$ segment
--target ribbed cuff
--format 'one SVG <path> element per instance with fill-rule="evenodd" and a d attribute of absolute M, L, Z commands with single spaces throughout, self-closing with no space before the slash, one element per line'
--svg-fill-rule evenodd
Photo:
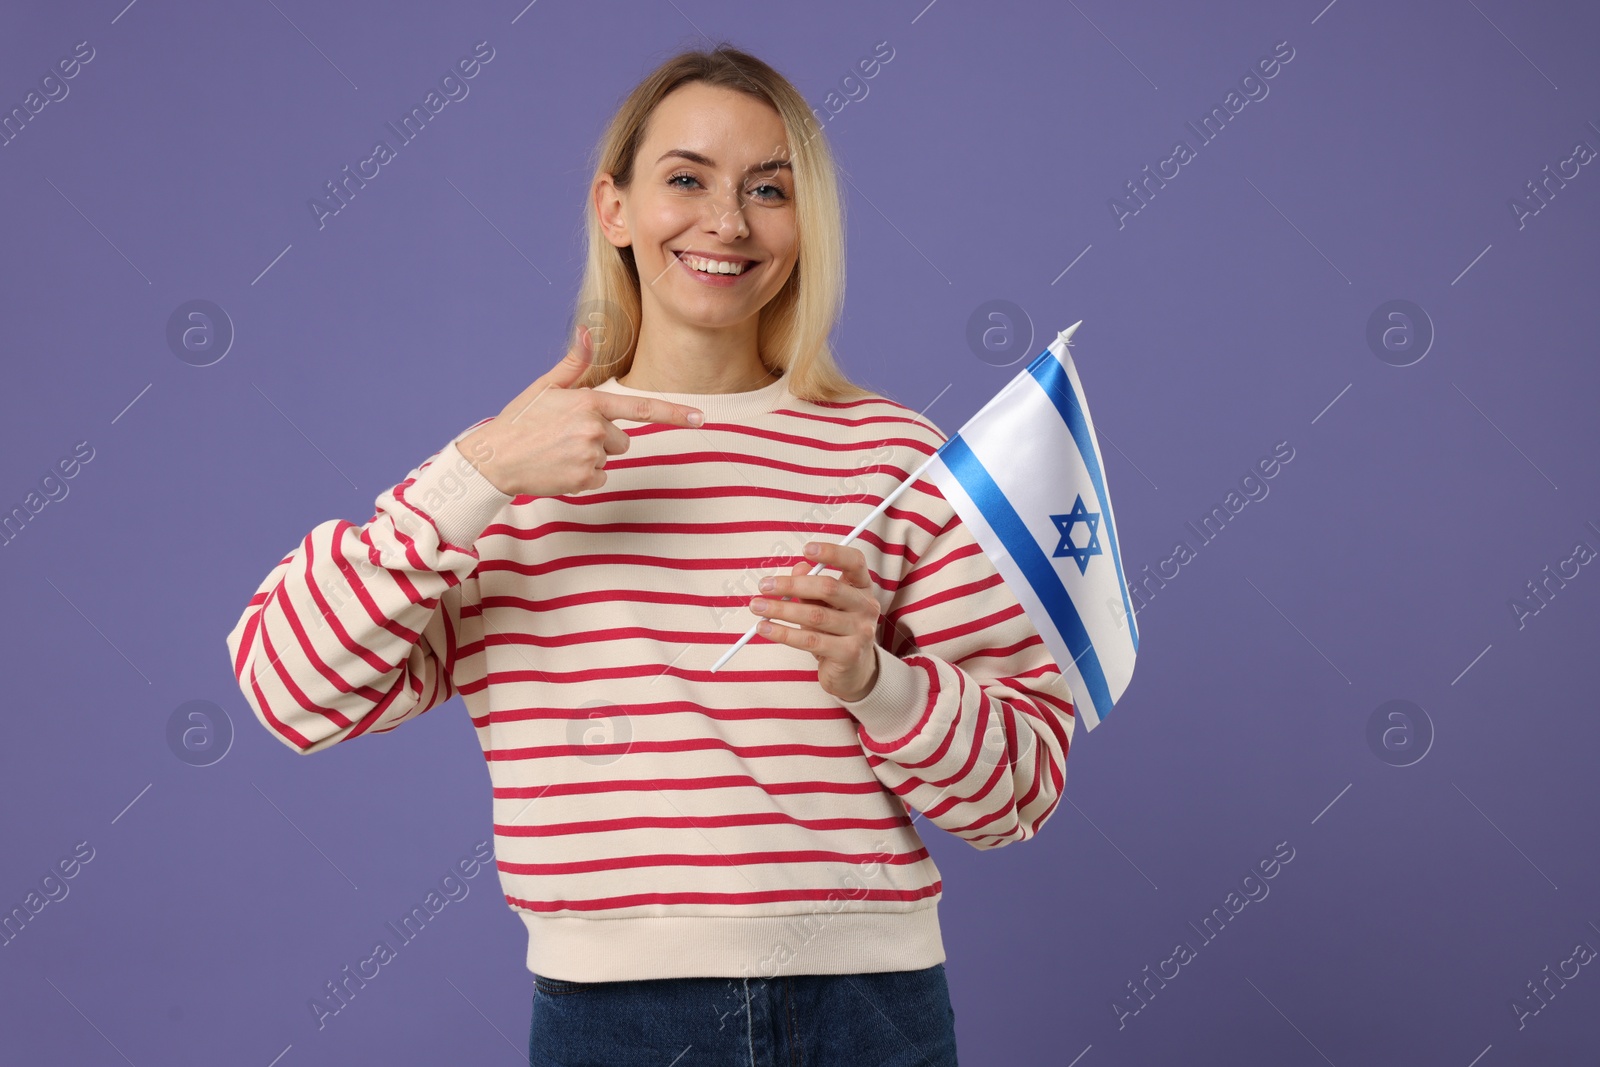
<path fill-rule="evenodd" d="M 871 741 L 883 748 L 895 748 L 908 739 L 921 723 L 928 704 L 931 687 L 927 673 L 920 667 L 907 663 L 880 645 L 875 645 L 878 661 L 878 676 L 873 689 L 858 701 L 838 701 L 859 722 Z"/>
<path fill-rule="evenodd" d="M 514 495 L 503 493 L 476 469 L 452 440 L 438 455 L 432 463 L 419 473 L 412 487 L 406 491 L 407 500 L 429 516 L 446 547 L 471 553 L 472 546 L 498 514 L 514 499 Z"/>

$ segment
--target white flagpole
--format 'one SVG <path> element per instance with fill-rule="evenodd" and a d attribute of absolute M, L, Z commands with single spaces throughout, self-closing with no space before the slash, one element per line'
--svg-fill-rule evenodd
<path fill-rule="evenodd" d="M 936 452 L 931 455 L 862 520 L 838 545 L 848 545 L 867 528 L 873 520 L 884 512 L 927 468 L 938 457 Z M 714 673 L 742 647 L 752 639 L 761 620 L 757 620 L 744 635 L 723 654 L 710 669 Z M 807 574 L 814 575 L 820 572 L 827 564 L 819 561 Z M 786 596 L 783 600 L 792 599 Z"/>
<path fill-rule="evenodd" d="M 933 462 L 939 456 L 937 451 L 931 455 L 878 505 L 838 544 L 842 546 L 848 545 L 868 527 L 874 519 L 883 513 Z M 710 668 L 713 673 L 731 659 L 735 653 L 752 639 L 761 620 L 756 620 L 742 637 L 727 650 Z M 1082 322 L 1082 319 L 1058 333 L 1056 340 L 1065 345 Z M 1023 377 L 1019 375 L 985 405 L 985 409 L 994 404 L 1012 388 Z M 820 561 L 807 573 L 812 576 L 818 573 L 827 565 Z M 792 599 L 786 596 L 783 600 Z"/>

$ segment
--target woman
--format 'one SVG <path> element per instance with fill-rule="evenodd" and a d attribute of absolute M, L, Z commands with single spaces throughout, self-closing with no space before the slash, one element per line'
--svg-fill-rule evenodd
<path fill-rule="evenodd" d="M 831 157 L 803 97 L 760 59 L 722 45 L 668 59 L 626 98 L 599 145 L 588 212 L 589 252 L 574 349 L 495 417 L 468 428 L 382 497 L 369 523 L 323 522 L 266 578 L 227 641 L 241 687 L 263 725 L 299 753 L 392 728 L 461 693 L 491 770 L 497 867 L 508 904 L 529 929 L 527 964 L 534 977 L 530 1064 L 955 1064 L 955 1040 L 938 917 L 940 875 L 913 825 L 921 816 L 983 850 L 1031 838 L 1059 800 L 1074 716 L 1064 677 L 1003 580 L 935 486 L 919 481 L 849 547 L 836 543 L 945 438 L 927 418 L 847 381 L 827 348 L 843 285 L 842 217 Z M 709 669 L 757 618 L 770 626 L 717 671 Z"/>

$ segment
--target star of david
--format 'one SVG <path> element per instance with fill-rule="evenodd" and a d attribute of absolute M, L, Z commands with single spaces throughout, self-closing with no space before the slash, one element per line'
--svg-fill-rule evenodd
<path fill-rule="evenodd" d="M 1081 575 L 1085 572 L 1091 556 L 1103 554 L 1098 539 L 1098 527 L 1101 516 L 1088 510 L 1079 494 L 1070 513 L 1050 516 L 1061 536 L 1061 540 L 1052 554 L 1052 558 L 1071 557 L 1078 565 Z M 1072 539 L 1072 528 L 1081 521 L 1088 529 L 1087 543 L 1080 547 Z"/>

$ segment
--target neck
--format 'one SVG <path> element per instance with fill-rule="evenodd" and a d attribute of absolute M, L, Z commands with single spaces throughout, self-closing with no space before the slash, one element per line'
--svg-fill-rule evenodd
<path fill-rule="evenodd" d="M 770 384 L 780 376 L 778 371 L 768 369 L 759 357 L 757 341 L 758 316 L 752 316 L 744 322 L 728 327 L 705 329 L 686 324 L 644 321 L 628 373 L 616 380 L 626 387 L 654 392 L 705 395 L 750 392 Z"/>
<path fill-rule="evenodd" d="M 726 382 L 725 376 L 712 384 L 697 384 L 691 380 L 659 380 L 649 372 L 641 373 L 637 360 L 628 374 L 617 379 L 619 383 L 627 387 L 651 392 L 698 395 L 734 394 L 755 391 L 769 385 L 779 377 L 779 372 L 760 368 L 743 384 Z"/>

